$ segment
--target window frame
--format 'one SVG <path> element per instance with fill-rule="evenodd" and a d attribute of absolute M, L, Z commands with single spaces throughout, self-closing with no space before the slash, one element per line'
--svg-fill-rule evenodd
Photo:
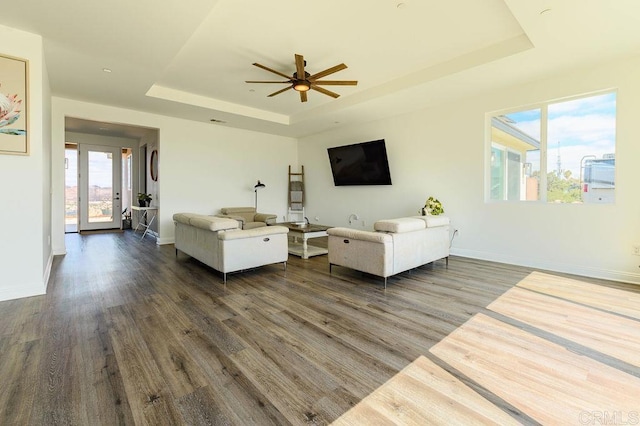
<path fill-rule="evenodd" d="M 618 88 L 609 88 L 591 92 L 527 104 L 493 111 L 485 113 L 484 175 L 484 203 L 521 203 L 568 204 L 566 203 L 549 203 L 547 198 L 548 149 L 548 109 L 550 105 L 609 94 L 615 94 L 616 103 L 615 116 L 614 154 L 617 150 L 618 144 Z M 536 109 L 540 109 L 540 165 L 539 198 L 535 200 L 525 200 L 491 199 L 491 149 L 495 145 L 492 139 L 492 117 Z M 615 182 L 618 182 L 618 167 L 614 169 Z M 602 204 L 608 205 L 615 204 L 617 199 L 614 194 L 614 202 Z M 601 204 L 599 203 L 580 203 L 581 205 L 590 204 Z"/>

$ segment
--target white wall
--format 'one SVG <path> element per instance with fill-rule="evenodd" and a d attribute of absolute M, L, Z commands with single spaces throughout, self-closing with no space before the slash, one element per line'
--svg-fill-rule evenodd
<path fill-rule="evenodd" d="M 281 217 L 286 214 L 287 200 L 288 164 L 297 167 L 297 148 L 295 139 L 230 128 L 208 123 L 202 123 L 119 108 L 53 97 L 53 130 L 54 192 L 53 221 L 54 247 L 57 254 L 64 253 L 64 116 L 70 116 L 92 120 L 149 127 L 159 129 L 159 174 L 157 199 L 160 205 L 159 214 L 159 243 L 172 243 L 174 236 L 173 214 L 177 212 L 195 212 L 214 215 L 223 206 L 252 206 L 254 202 L 253 186 L 259 178 L 268 186 L 259 193 L 259 211 L 275 213 Z"/>
<path fill-rule="evenodd" d="M 640 283 L 640 257 L 631 255 L 632 245 L 640 242 L 640 200 L 637 187 L 640 177 L 637 161 L 640 157 L 640 132 L 637 115 L 640 110 L 640 57 L 587 69 L 583 69 L 517 87 L 512 87 L 406 115 L 339 129 L 303 138 L 299 144 L 299 163 L 305 166 L 307 196 L 306 216 L 323 224 L 369 228 L 376 219 L 415 215 L 429 195 L 441 199 L 454 228 L 459 229 L 459 236 L 453 240 L 452 254 Z M 617 191 L 615 205 L 564 205 L 540 203 L 484 203 L 485 117 L 486 112 L 617 87 Z M 386 140 L 393 185 L 373 187 L 333 187 L 326 148 L 381 138 Z M 363 221 L 349 225 L 346 220 L 351 213 L 357 213 Z"/>
<path fill-rule="evenodd" d="M 29 60 L 29 73 L 27 106 L 29 115 L 28 132 L 30 144 L 30 154 L 26 156 L 0 155 L 0 199 L 2 203 L 0 210 L 0 223 L 4 224 L 0 243 L 0 300 L 44 294 L 51 260 L 51 247 L 49 242 L 51 201 L 49 192 L 50 186 L 50 157 L 49 118 L 50 98 L 47 75 L 43 58 L 42 37 L 0 25 L 0 53 Z"/>
<path fill-rule="evenodd" d="M 51 175 L 52 165 L 51 116 L 51 94 L 48 76 L 46 69 L 46 64 L 44 58 L 44 51 L 41 52 L 42 64 L 42 76 L 43 80 L 42 87 L 42 160 L 42 179 L 41 184 L 43 201 L 42 218 L 43 228 L 41 237 L 42 241 L 42 258 L 44 269 L 42 281 L 46 290 L 53 261 L 52 236 L 52 186 Z"/>

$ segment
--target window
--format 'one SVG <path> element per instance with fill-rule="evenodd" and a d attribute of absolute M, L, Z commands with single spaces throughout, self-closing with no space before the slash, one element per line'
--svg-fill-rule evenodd
<path fill-rule="evenodd" d="M 613 203 L 615 199 L 615 144 L 616 122 L 616 94 L 612 92 L 562 101 L 547 102 L 535 108 L 489 115 L 491 126 L 488 200 L 499 200 L 544 201 L 558 203 Z"/>
<path fill-rule="evenodd" d="M 491 118 L 492 127 L 491 146 L 491 200 L 538 200 L 538 181 L 532 177 L 532 172 L 539 174 L 540 128 L 541 109 L 536 109 L 521 111 L 507 115 L 496 115 Z M 494 169 L 497 173 L 494 177 Z"/>

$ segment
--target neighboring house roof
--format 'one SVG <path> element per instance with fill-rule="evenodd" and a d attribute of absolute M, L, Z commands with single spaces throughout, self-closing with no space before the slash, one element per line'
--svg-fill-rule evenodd
<path fill-rule="evenodd" d="M 503 115 L 492 117 L 492 126 L 523 142 L 524 143 L 532 146 L 532 149 L 540 149 L 540 141 L 527 134 L 521 130 L 511 125 L 510 122 L 511 120 L 507 117 Z"/>

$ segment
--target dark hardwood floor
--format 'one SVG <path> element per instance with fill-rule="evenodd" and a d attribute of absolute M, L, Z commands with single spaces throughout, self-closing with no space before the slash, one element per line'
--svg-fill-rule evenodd
<path fill-rule="evenodd" d="M 326 255 L 304 260 L 290 255 L 286 273 L 282 265 L 272 265 L 229 275 L 225 287 L 221 274 L 181 253 L 176 257 L 173 245 L 157 246 L 151 237 L 142 241 L 130 231 L 118 234 L 66 235 L 67 255 L 55 258 L 47 295 L 0 303 L 0 425 L 230 424 L 239 425 L 296 424 L 329 424 L 422 355 L 430 359 L 521 423 L 535 424 L 535 420 L 431 354 L 428 350 L 479 312 L 495 316 L 487 306 L 530 274 L 532 269 L 452 257 L 447 268 L 443 260 L 390 278 L 386 291 L 382 279 L 336 266 L 330 276 Z M 637 290 L 632 286 L 589 279 L 593 283 Z"/>

